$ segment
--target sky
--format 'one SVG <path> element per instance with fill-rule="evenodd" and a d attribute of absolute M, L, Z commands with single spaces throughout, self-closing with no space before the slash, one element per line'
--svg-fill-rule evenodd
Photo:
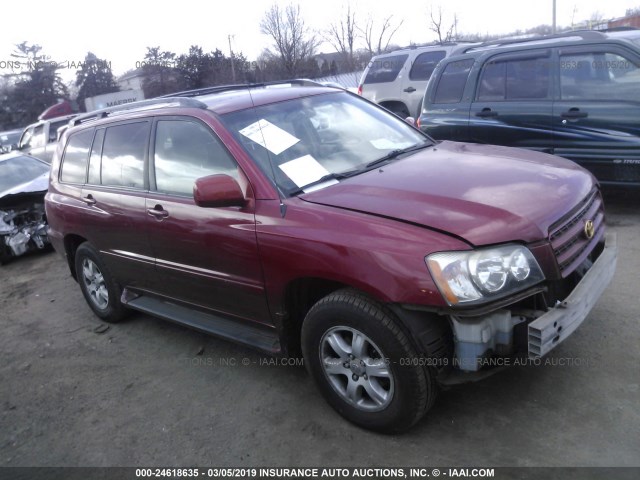
<path fill-rule="evenodd" d="M 241 52 L 252 61 L 271 43 L 268 37 L 260 33 L 260 21 L 271 4 L 299 3 L 307 26 L 321 32 L 338 19 L 347 0 L 239 0 L 180 0 L 173 5 L 166 2 L 108 0 L 104 2 L 29 0 L 27 12 L 20 1 L 3 2 L 2 18 L 7 19 L 0 28 L 0 75 L 10 73 L 8 63 L 15 44 L 25 41 L 41 45 L 44 53 L 63 66 L 62 74 L 65 81 L 74 78 L 75 66 L 90 51 L 109 63 L 117 76 L 140 65 L 148 47 L 158 46 L 178 54 L 186 53 L 190 45 L 200 45 L 206 52 L 218 48 L 228 55 L 230 39 L 233 51 Z M 444 24 L 450 24 L 454 13 L 458 16 L 458 33 L 500 34 L 551 23 L 553 0 L 434 0 L 395 0 L 377 1 L 351 0 L 357 21 L 365 21 L 370 16 L 377 22 L 392 14 L 394 22 L 404 22 L 392 40 L 394 44 L 403 45 L 433 41 L 436 35 L 429 30 L 429 9 L 442 7 Z M 590 18 L 596 12 L 604 18 L 616 18 L 624 15 L 626 9 L 640 7 L 640 0 L 557 0 L 557 25 L 570 25 Z M 327 53 L 334 50 L 326 42 L 319 50 Z"/>

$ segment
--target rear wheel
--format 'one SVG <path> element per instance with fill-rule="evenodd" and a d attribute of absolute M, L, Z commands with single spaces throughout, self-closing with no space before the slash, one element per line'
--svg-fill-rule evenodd
<path fill-rule="evenodd" d="M 128 314 L 128 310 L 120 302 L 121 289 L 115 281 L 94 247 L 88 243 L 83 243 L 78 248 L 75 254 L 75 266 L 77 279 L 85 299 L 96 315 L 105 321 L 113 323 L 120 321 Z"/>
<path fill-rule="evenodd" d="M 404 104 L 400 103 L 390 103 L 382 105 L 382 106 L 392 113 L 393 113 L 399 117 L 403 120 L 410 116 L 410 114 L 407 108 Z"/>
<path fill-rule="evenodd" d="M 315 304 L 305 318 L 302 329 L 302 347 L 306 365 L 323 395 L 336 411 L 352 422 L 365 428 L 386 432 L 399 432 L 407 429 L 416 423 L 433 403 L 437 394 L 434 371 L 414 361 L 417 357 L 417 352 L 391 312 L 372 299 L 354 290 L 347 289 L 332 293 Z"/>

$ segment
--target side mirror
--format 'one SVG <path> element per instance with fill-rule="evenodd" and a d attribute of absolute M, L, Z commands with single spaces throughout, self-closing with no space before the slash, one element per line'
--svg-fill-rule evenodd
<path fill-rule="evenodd" d="M 406 122 L 413 126 L 415 126 L 415 118 L 410 116 L 408 117 L 406 117 L 405 120 Z"/>
<path fill-rule="evenodd" d="M 246 200 L 237 181 L 229 175 L 223 174 L 216 174 L 197 179 L 194 186 L 193 194 L 196 205 L 203 207 L 216 207 L 243 206 L 246 204 Z"/>

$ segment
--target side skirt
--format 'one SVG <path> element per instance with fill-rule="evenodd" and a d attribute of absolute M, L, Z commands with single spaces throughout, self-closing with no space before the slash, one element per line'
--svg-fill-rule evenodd
<path fill-rule="evenodd" d="M 204 332 L 221 338 L 244 344 L 270 354 L 275 355 L 282 353 L 279 337 L 276 331 L 267 327 L 262 327 L 250 325 L 222 316 L 186 307 L 168 300 L 146 295 L 139 295 L 124 288 L 121 300 L 123 304 L 130 308 Z"/>

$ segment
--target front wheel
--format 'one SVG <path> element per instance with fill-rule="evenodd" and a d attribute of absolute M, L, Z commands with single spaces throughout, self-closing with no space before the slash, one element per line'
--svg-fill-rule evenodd
<path fill-rule="evenodd" d="M 302 347 L 306 365 L 323 395 L 336 411 L 352 422 L 365 428 L 389 433 L 406 430 L 417 422 L 434 402 L 437 392 L 434 370 L 409 360 L 417 358 L 416 351 L 392 313 L 369 297 L 353 290 L 347 289 L 332 293 L 313 306 L 305 318 L 302 329 Z"/>
<path fill-rule="evenodd" d="M 86 301 L 95 314 L 104 321 L 114 323 L 120 321 L 129 313 L 120 301 L 121 289 L 111 275 L 108 269 L 93 246 L 87 242 L 80 245 L 75 254 L 75 261 L 76 277 Z"/>

